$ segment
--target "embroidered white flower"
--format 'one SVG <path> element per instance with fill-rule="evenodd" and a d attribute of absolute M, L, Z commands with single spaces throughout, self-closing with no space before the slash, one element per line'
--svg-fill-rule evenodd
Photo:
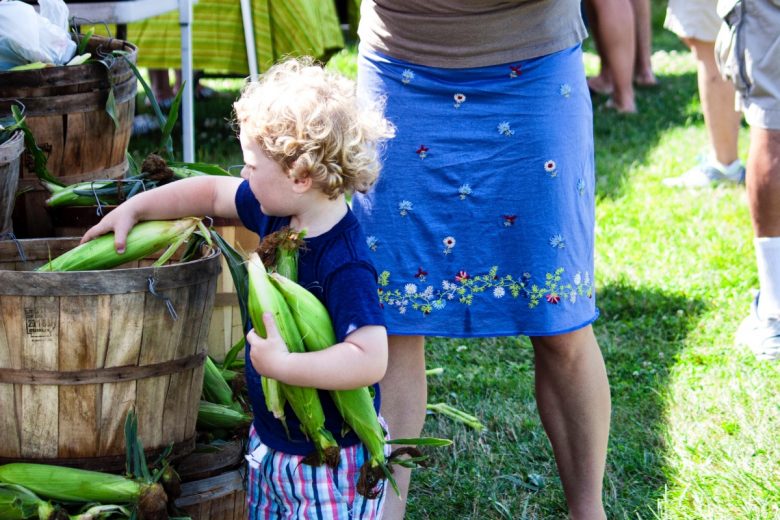
<path fill-rule="evenodd" d="M 575 285 L 580 285 L 581 283 L 581 273 L 579 272 L 577 272 L 574 277 L 574 281 Z"/>
<path fill-rule="evenodd" d="M 584 283 L 587 285 L 591 284 L 590 283 L 590 279 L 589 272 L 586 272 L 584 276 Z"/>
<path fill-rule="evenodd" d="M 562 249 L 565 247 L 565 243 L 564 239 L 561 234 L 556 234 L 549 239 L 549 244 L 554 248 Z"/>
<path fill-rule="evenodd" d="M 366 241 L 367 245 L 371 251 L 375 251 L 377 250 L 378 240 L 375 236 L 371 235 L 366 238 Z"/>
<path fill-rule="evenodd" d="M 560 86 L 560 91 L 559 89 L 560 95 L 561 95 L 566 98 L 569 98 L 571 94 L 572 90 L 571 86 L 569 84 L 565 83 Z"/>
<path fill-rule="evenodd" d="M 460 93 L 456 93 L 453 97 L 455 102 L 454 103 L 454 107 L 459 109 L 461 105 L 466 101 L 466 97 L 464 94 Z"/>
<path fill-rule="evenodd" d="M 468 184 L 463 184 L 458 188 L 459 197 L 461 200 L 465 200 L 467 196 L 471 194 L 472 193 L 472 189 L 470 185 Z"/>
<path fill-rule="evenodd" d="M 453 284 L 447 280 L 443 280 L 442 282 L 442 286 L 443 290 L 447 291 L 455 288 L 454 284 Z"/>
<path fill-rule="evenodd" d="M 405 306 L 400 306 L 398 310 L 400 314 L 405 314 L 407 309 L 407 307 Z"/>
<path fill-rule="evenodd" d="M 499 123 L 497 127 L 498 132 L 503 135 L 508 136 L 514 135 L 514 130 L 511 129 L 510 124 L 508 121 L 504 121 L 500 123 Z"/>
<path fill-rule="evenodd" d="M 450 254 L 456 243 L 456 242 L 455 238 L 451 236 L 447 236 L 442 241 L 445 247 L 444 251 L 443 249 L 444 254 Z"/>
<path fill-rule="evenodd" d="M 410 69 L 405 69 L 402 73 L 402 82 L 403 84 L 407 84 L 411 82 L 414 79 L 415 75 Z"/>
<path fill-rule="evenodd" d="M 417 291 L 417 287 L 415 284 L 411 283 L 407 283 L 404 288 L 405 292 L 405 294 L 410 295 L 415 294 Z"/>
<path fill-rule="evenodd" d="M 502 287 L 496 287 L 493 291 L 493 296 L 496 298 L 502 298 L 505 294 L 505 289 Z"/>
<path fill-rule="evenodd" d="M 581 177 L 577 182 L 577 189 L 579 194 L 582 195 L 584 191 L 585 187 L 585 183 L 583 179 Z"/>
<path fill-rule="evenodd" d="M 433 295 L 433 291 L 434 291 L 433 287 L 429 285 L 426 288 L 421 294 L 421 298 L 422 297 L 426 299 L 430 299 Z"/>
<path fill-rule="evenodd" d="M 399 212 L 401 216 L 406 216 L 410 210 L 411 212 L 413 208 L 413 205 L 411 201 L 406 200 L 402 200 L 399 204 L 398 206 Z"/>
<path fill-rule="evenodd" d="M 432 303 L 432 307 L 437 310 L 441 310 L 442 309 L 446 306 L 446 302 L 442 300 L 436 300 Z"/>
<path fill-rule="evenodd" d="M 572 304 L 573 304 L 576 302 L 577 298 L 577 294 L 575 291 L 571 291 L 571 292 L 569 295 L 569 299 Z"/>

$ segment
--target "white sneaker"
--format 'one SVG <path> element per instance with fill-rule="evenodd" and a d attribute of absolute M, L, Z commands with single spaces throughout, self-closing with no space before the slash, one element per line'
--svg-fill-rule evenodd
<path fill-rule="evenodd" d="M 717 183 L 726 183 L 743 184 L 745 181 L 745 169 L 741 162 L 737 161 L 725 169 L 720 167 L 711 161 L 704 160 L 678 177 L 666 178 L 661 181 L 665 186 L 676 187 L 689 187 L 696 188 L 707 187 Z"/>
<path fill-rule="evenodd" d="M 740 346 L 747 345 L 759 360 L 775 360 L 780 359 L 780 319 L 771 318 L 765 319 L 761 319 L 757 313 L 757 308 L 759 295 L 758 293 L 752 302 L 749 315 L 742 322 L 738 328 L 736 333 L 735 340 L 736 345 Z"/>

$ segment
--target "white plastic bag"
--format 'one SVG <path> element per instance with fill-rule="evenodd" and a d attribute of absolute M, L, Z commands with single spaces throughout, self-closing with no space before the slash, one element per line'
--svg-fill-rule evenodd
<path fill-rule="evenodd" d="M 61 65 L 65 64 L 74 56 L 77 46 L 68 33 L 68 9 L 63 0 L 41 0 L 41 10 L 54 18 L 54 23 L 47 17 L 37 13 L 32 6 L 19 1 L 0 1 L 0 70 L 6 70 L 12 67 L 29 63 L 40 62 Z"/>

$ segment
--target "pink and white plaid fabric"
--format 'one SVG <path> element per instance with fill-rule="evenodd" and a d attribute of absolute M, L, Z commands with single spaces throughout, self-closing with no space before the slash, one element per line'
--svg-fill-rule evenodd
<path fill-rule="evenodd" d="M 253 426 L 250 430 L 247 460 L 248 464 L 247 479 L 247 500 L 250 520 L 272 519 L 319 520 L 379 520 L 382 516 L 385 494 L 384 486 L 377 498 L 369 500 L 357 493 L 356 489 L 360 468 L 369 455 L 363 443 L 341 449 L 340 465 L 336 470 L 325 466 L 315 467 L 301 463 L 304 457 L 285 453 L 269 448 L 263 445 Z"/>

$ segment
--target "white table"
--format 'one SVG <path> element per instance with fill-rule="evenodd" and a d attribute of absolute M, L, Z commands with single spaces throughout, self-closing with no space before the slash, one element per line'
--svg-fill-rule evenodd
<path fill-rule="evenodd" d="M 193 4 L 196 0 L 126 0 L 109 2 L 67 3 L 70 15 L 86 22 L 117 24 L 125 24 L 160 15 L 178 9 L 181 32 L 181 63 L 182 77 L 185 83 L 182 99 L 183 158 L 185 162 L 194 162 L 194 119 L 193 115 L 194 101 L 193 91 L 192 40 L 191 28 Z"/>

